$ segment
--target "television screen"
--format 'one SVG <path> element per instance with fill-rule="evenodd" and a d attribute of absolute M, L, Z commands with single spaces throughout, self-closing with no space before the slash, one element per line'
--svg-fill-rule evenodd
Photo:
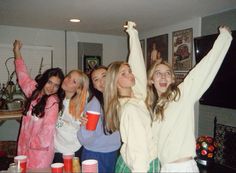
<path fill-rule="evenodd" d="M 201 98 L 200 101 L 201 104 L 227 108 L 236 109 L 236 31 L 232 31 L 233 39 L 231 45 L 219 70 L 212 84 L 211 85 Z M 214 34 L 212 35 L 205 36 L 194 38 L 195 53 L 196 63 L 200 62 L 200 61 L 209 51 L 212 47 L 214 42 L 219 34 Z"/>

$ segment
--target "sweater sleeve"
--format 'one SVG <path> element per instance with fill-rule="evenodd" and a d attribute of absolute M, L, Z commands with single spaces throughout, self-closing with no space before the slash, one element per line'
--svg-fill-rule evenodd
<path fill-rule="evenodd" d="M 135 85 L 133 89 L 135 94 L 141 94 L 144 99 L 146 98 L 146 83 L 147 85 L 146 69 L 144 59 L 140 43 L 138 33 L 138 31 L 131 26 L 128 26 L 128 28 L 126 31 L 129 35 L 129 49 L 130 49 L 128 62 L 131 67 L 133 73 L 135 77 Z"/>
<path fill-rule="evenodd" d="M 198 101 L 205 91 L 206 91 L 213 81 L 220 67 L 229 48 L 232 40 L 232 36 L 231 35 L 225 28 L 220 28 L 220 33 L 214 44 L 212 48 L 208 53 L 190 72 L 186 77 L 183 83 L 180 84 L 180 88 L 183 87 L 186 93 L 186 97 L 193 96 L 191 97 L 194 98 L 194 101 Z"/>
<path fill-rule="evenodd" d="M 91 101 L 87 104 L 86 108 L 86 112 L 88 110 L 93 111 L 100 112 L 100 115 L 98 123 L 95 131 L 90 131 L 85 129 L 87 128 L 85 126 L 81 126 L 80 130 L 77 132 L 77 136 L 81 144 L 86 146 L 87 145 L 93 143 L 96 139 L 97 138 L 101 136 L 103 131 L 102 126 L 102 122 L 101 118 L 102 110 L 99 102 L 94 96 Z"/>
<path fill-rule="evenodd" d="M 36 84 L 37 84 L 35 80 L 32 79 L 29 75 L 27 71 L 26 66 L 22 58 L 20 58 L 15 60 L 15 67 L 18 83 L 24 93 L 27 97 L 29 97 L 35 89 Z"/>
<path fill-rule="evenodd" d="M 48 100 L 45 109 L 45 114 L 42 121 L 42 125 L 38 131 L 38 133 L 34 136 L 31 137 L 30 146 L 31 149 L 46 149 L 47 151 L 48 146 L 53 142 L 55 130 L 55 127 L 57 119 L 58 112 L 59 110 L 58 101 L 55 96 L 51 96 Z"/>
<path fill-rule="evenodd" d="M 123 156 L 126 163 L 133 173 L 134 172 L 147 172 L 149 168 L 149 162 L 148 141 L 146 133 L 146 127 L 147 125 L 143 119 L 142 111 L 140 111 L 138 107 L 130 104 L 126 105 L 122 114 L 121 121 L 122 127 L 120 127 L 122 138 L 123 141 L 126 146 L 125 156 Z"/>

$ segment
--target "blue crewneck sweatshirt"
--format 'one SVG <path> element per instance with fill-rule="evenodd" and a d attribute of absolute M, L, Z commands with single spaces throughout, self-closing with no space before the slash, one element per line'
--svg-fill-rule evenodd
<path fill-rule="evenodd" d="M 107 134 L 107 135 L 104 134 L 103 125 L 102 120 L 103 122 L 103 111 L 99 102 L 97 98 L 95 97 L 94 96 L 86 106 L 85 111 L 93 111 L 100 112 L 100 117 L 95 131 L 88 131 L 85 126 L 81 126 L 80 130 L 78 131 L 77 136 L 81 144 L 88 150 L 96 152 L 111 152 L 115 151 L 119 149 L 121 144 L 120 133 L 117 131 L 111 134 Z"/>

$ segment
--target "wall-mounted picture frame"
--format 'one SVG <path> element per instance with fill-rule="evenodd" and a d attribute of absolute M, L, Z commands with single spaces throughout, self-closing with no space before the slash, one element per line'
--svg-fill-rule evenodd
<path fill-rule="evenodd" d="M 174 70 L 183 71 L 188 71 L 192 68 L 192 64 L 193 46 L 193 29 L 191 28 L 172 32 L 172 63 Z"/>
<path fill-rule="evenodd" d="M 187 74 L 187 72 L 181 72 L 175 71 L 175 79 L 177 84 L 179 84 L 183 81 Z"/>
<path fill-rule="evenodd" d="M 159 61 L 163 60 L 168 61 L 168 34 L 165 34 L 161 35 L 153 37 L 147 39 L 147 68 L 149 68 L 151 64 L 155 61 Z"/>
<path fill-rule="evenodd" d="M 90 74 L 91 70 L 93 70 L 93 68 L 94 68 L 101 65 L 101 57 L 99 56 L 88 55 L 84 55 L 84 61 L 83 59 L 84 64 L 83 67 L 84 71 L 86 74 Z"/>

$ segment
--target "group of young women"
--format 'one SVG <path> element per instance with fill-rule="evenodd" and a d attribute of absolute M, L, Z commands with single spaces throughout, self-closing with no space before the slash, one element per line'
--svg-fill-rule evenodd
<path fill-rule="evenodd" d="M 19 84 L 26 96 L 27 100 L 21 127 L 18 146 L 18 154 L 28 155 L 28 168 L 41 168 L 50 167 L 54 156 L 54 162 L 62 162 L 62 153 L 72 153 L 80 157 L 82 161 L 88 159 L 98 159 L 99 172 L 199 172 L 194 160 L 195 154 L 194 119 L 194 105 L 211 84 L 219 68 L 230 45 L 232 38 L 230 29 L 225 26 L 219 27 L 220 33 L 212 48 L 203 60 L 192 69 L 182 83 L 176 84 L 174 71 L 168 63 L 163 61 L 153 63 L 146 75 L 146 70 L 137 30 L 134 22 L 128 22 L 126 31 L 129 36 L 129 57 L 128 62 L 113 62 L 107 67 L 97 67 L 91 72 L 89 78 L 82 72 L 78 70 L 73 70 L 64 78 L 61 70 L 57 68 L 47 70 L 36 82 L 28 76 L 25 66 L 20 54 L 21 42 L 15 41 L 14 48 L 16 71 Z M 88 131 L 84 126 L 88 120 L 84 114 L 87 110 L 100 111 L 100 118 L 95 131 Z M 81 145 L 83 148 L 80 156 Z M 89 90 L 92 96 L 88 96 Z"/>

